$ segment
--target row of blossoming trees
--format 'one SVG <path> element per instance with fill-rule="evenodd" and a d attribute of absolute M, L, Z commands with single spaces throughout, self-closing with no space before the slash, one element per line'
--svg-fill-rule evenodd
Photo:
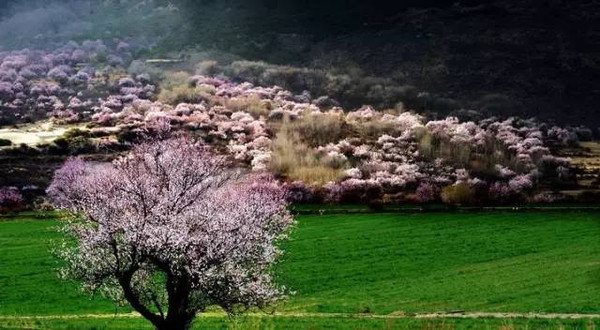
<path fill-rule="evenodd" d="M 153 81 L 137 67 L 135 76 L 128 75 L 124 68 L 132 58 L 130 45 L 122 42 L 107 45 L 99 41 L 88 41 L 81 44 L 70 43 L 52 52 L 28 50 L 0 53 L 0 116 L 4 122 L 22 122 L 39 118 L 51 118 L 58 123 L 89 122 L 85 137 L 91 139 L 94 151 L 119 151 L 149 136 L 180 130 L 191 132 L 195 139 L 214 146 L 217 152 L 227 155 L 254 171 L 272 171 L 289 186 L 294 202 L 319 201 L 411 200 L 425 202 L 442 200 L 449 203 L 510 202 L 521 200 L 551 201 L 559 197 L 547 192 L 574 181 L 569 160 L 554 156 L 553 150 L 577 143 L 577 131 L 519 118 L 460 121 L 456 118 L 428 119 L 415 113 L 396 111 L 377 111 L 367 106 L 354 111 L 346 111 L 326 97 L 311 98 L 310 93 L 295 94 L 278 87 L 260 87 L 247 83 L 237 83 L 223 77 L 191 76 L 181 73 L 163 76 L 162 81 Z"/>
<path fill-rule="evenodd" d="M 149 77 L 142 75 L 134 79 L 120 79 L 125 77 L 122 67 L 131 59 L 135 47 L 121 41 L 107 46 L 103 41 L 86 41 L 80 44 L 71 42 L 52 51 L 26 49 L 18 51 L 0 52 L 0 124 L 8 124 L 32 121 L 52 117 L 68 122 L 74 122 L 82 120 L 89 116 L 92 107 L 102 107 L 104 103 L 114 106 L 120 104 L 121 100 L 132 100 L 137 97 L 146 98 L 152 95 L 155 89 L 149 82 Z"/>
<path fill-rule="evenodd" d="M 207 142 L 255 171 L 271 170 L 287 182 L 296 202 L 322 200 L 338 202 L 398 196 L 425 202 L 441 199 L 451 203 L 477 202 L 481 199 L 511 201 L 527 198 L 543 201 L 554 197 L 545 193 L 535 194 L 542 187 L 572 180 L 568 159 L 553 156 L 550 150 L 571 144 L 577 139 L 573 132 L 555 126 L 550 127 L 532 120 L 509 119 L 501 121 L 492 119 L 476 122 L 461 122 L 455 118 L 427 121 L 421 116 L 408 112 L 379 112 L 369 107 L 347 112 L 339 108 L 320 107 L 307 101 L 304 95 L 298 96 L 276 87 L 270 88 L 256 87 L 247 83 L 237 84 L 224 80 L 201 76 L 191 77 L 198 102 L 172 105 L 146 100 L 136 100 L 121 108 L 105 109 L 95 117 L 100 127 L 92 128 L 96 135 L 107 135 L 115 130 L 148 132 L 159 131 L 162 125 L 193 132 L 197 139 Z"/>

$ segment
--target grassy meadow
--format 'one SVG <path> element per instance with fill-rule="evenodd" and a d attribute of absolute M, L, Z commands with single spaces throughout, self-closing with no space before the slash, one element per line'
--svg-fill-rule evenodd
<path fill-rule="evenodd" d="M 342 214 L 297 216 L 298 226 L 285 246 L 286 256 L 278 268 L 279 280 L 296 293 L 275 310 L 280 314 L 261 317 L 251 316 L 230 320 L 214 315 L 200 318 L 194 328 L 432 328 L 552 328 L 564 326 L 571 328 L 592 328 L 600 325 L 600 320 L 482 319 L 429 319 L 364 317 L 370 315 L 398 315 L 429 312 L 487 312 L 600 313 L 600 214 L 592 212 L 548 211 L 542 212 L 431 213 L 411 214 Z M 53 229 L 58 224 L 55 219 L 39 219 L 23 216 L 0 221 L 0 328 L 140 328 L 146 325 L 140 318 L 90 318 L 62 319 L 53 317 L 65 315 L 128 313 L 131 309 L 115 307 L 113 303 L 100 297 L 90 298 L 80 292 L 77 284 L 61 281 L 54 271 L 59 264 L 48 251 L 59 236 Z M 26 319 L 21 316 L 48 316 L 52 318 Z M 312 312 L 320 316 L 309 317 Z"/>
<path fill-rule="evenodd" d="M 420 329 L 429 330 L 440 329 L 444 330 L 463 329 L 556 329 L 595 329 L 600 327 L 600 320 L 555 320 L 533 319 L 490 319 L 486 318 L 476 319 L 415 319 L 407 318 L 383 319 L 360 317 L 320 317 L 316 318 L 296 317 L 241 317 L 234 319 L 228 319 L 216 316 L 205 316 L 197 319 L 192 328 L 196 330 L 201 329 L 224 329 L 247 330 L 270 329 L 365 329 Z M 1 321 L 0 329 L 71 329 L 75 330 L 86 329 L 153 329 L 149 323 L 141 318 L 122 318 L 117 317 L 106 319 L 93 319 L 89 318 L 40 320 L 41 319 Z"/>

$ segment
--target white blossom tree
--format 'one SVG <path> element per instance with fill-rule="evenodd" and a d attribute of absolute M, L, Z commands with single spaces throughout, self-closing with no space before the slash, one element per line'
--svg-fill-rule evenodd
<path fill-rule="evenodd" d="M 110 164 L 86 163 L 79 159 L 70 159 L 56 174 L 48 192 L 57 206 L 70 212 L 72 218 L 65 222 L 64 229 L 74 240 L 66 240 L 57 251 L 66 262 L 61 275 L 83 281 L 85 290 L 101 292 L 118 301 L 127 302 L 158 329 L 188 329 L 196 315 L 212 305 L 218 305 L 228 312 L 235 312 L 255 306 L 261 307 L 285 297 L 285 289 L 273 282 L 272 269 L 282 251 L 277 246 L 294 223 L 287 209 L 285 192 L 273 180 L 257 176 L 243 177 L 228 169 L 225 160 L 183 138 L 140 145 L 129 154 Z"/>

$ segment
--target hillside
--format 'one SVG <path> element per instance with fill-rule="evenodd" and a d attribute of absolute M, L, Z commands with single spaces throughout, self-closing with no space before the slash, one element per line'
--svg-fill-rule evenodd
<path fill-rule="evenodd" d="M 235 2 L 219 5 L 228 9 L 224 17 L 237 19 L 226 25 L 219 25 L 220 16 L 206 19 L 209 24 L 198 22 L 194 40 L 201 44 L 216 44 L 220 48 L 253 60 L 334 70 L 359 69 L 364 75 L 391 78 L 399 84 L 414 86 L 418 91 L 432 93 L 435 98 L 419 102 L 407 101 L 414 108 L 446 112 L 464 107 L 488 112 L 494 115 L 537 116 L 575 125 L 585 124 L 595 128 L 599 125 L 597 105 L 600 98 L 600 91 L 597 87 L 600 75 L 600 36 L 597 32 L 600 26 L 600 4 L 596 1 L 502 1 L 438 1 L 420 2 L 400 1 L 395 3 L 354 1 L 341 3 L 337 1 L 320 2 L 314 1 L 270 1 L 278 5 L 243 5 Z M 350 106 L 360 106 L 362 99 L 340 100 Z M 388 105 L 407 100 L 387 99 Z"/>
<path fill-rule="evenodd" d="M 353 76 L 359 81 L 376 80 L 384 91 L 359 89 L 343 94 L 320 94 L 322 89 L 303 86 L 315 94 L 334 96 L 346 107 L 355 108 L 368 103 L 383 108 L 402 102 L 405 107 L 422 112 L 436 111 L 445 114 L 463 108 L 481 111 L 489 115 L 518 115 L 522 117 L 536 116 L 563 124 L 586 125 L 596 131 L 600 123 L 598 114 L 600 71 L 600 1 L 586 0 L 407 1 L 391 1 L 241 0 L 220 1 L 160 0 L 138 2 L 131 0 L 97 2 L 89 1 L 52 1 L 20 0 L 1 6 L 5 20 L 0 25 L 2 41 L 1 49 L 20 48 L 65 42 L 69 40 L 127 38 L 152 47 L 150 54 L 158 56 L 181 56 L 180 51 L 213 52 L 206 59 L 227 62 L 234 58 L 312 69 Z M 390 85 L 400 87 L 406 92 L 394 93 L 385 90 Z"/>

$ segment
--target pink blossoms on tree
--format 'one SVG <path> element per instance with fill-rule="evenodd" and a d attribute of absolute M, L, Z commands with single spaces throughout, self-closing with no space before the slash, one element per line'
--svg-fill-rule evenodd
<path fill-rule="evenodd" d="M 19 191 L 16 187 L 0 187 L 0 213 L 7 211 L 12 211 L 19 210 L 22 205 L 23 201 L 23 197 Z"/>
<path fill-rule="evenodd" d="M 86 163 L 79 159 L 70 159 L 56 174 L 48 192 L 57 206 L 70 211 L 73 216 L 65 225 L 64 230 L 76 239 L 77 244 L 64 244 L 57 253 L 68 262 L 61 275 L 83 281 L 85 289 L 95 292 L 99 291 L 118 301 L 127 302 L 158 329 L 188 329 L 196 315 L 212 305 L 220 306 L 231 313 L 255 306 L 262 307 L 284 297 L 285 289 L 274 283 L 271 271 L 281 252 L 276 244 L 283 239 L 294 222 L 287 209 L 285 192 L 275 182 L 263 177 L 244 177 L 227 168 L 224 159 L 181 138 L 139 145 L 128 155 L 109 165 Z"/>

